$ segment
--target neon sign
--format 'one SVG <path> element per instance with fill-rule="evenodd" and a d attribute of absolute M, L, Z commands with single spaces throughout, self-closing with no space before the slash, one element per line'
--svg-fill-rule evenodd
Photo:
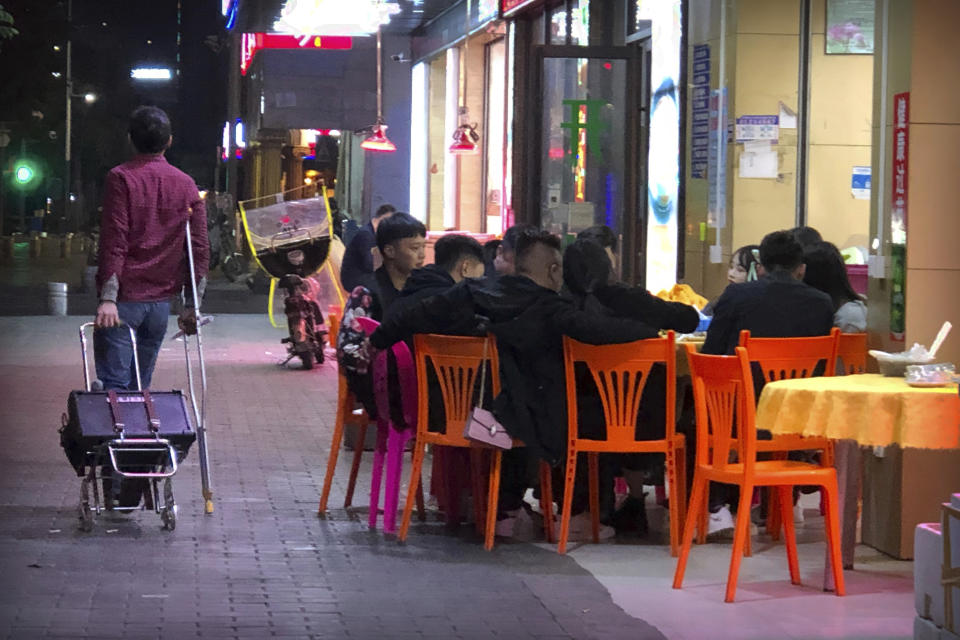
<path fill-rule="evenodd" d="M 241 43 L 241 73 L 245 75 L 254 57 L 259 50 L 266 49 L 312 49 L 335 50 L 347 50 L 352 48 L 352 36 L 322 36 L 318 35 L 298 36 L 282 34 L 264 33 L 243 33 Z"/>

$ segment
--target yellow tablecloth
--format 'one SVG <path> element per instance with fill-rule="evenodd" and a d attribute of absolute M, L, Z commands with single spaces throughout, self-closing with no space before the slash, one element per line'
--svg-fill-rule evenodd
<path fill-rule="evenodd" d="M 960 447 L 960 400 L 956 383 L 940 388 L 912 388 L 901 378 L 883 377 L 877 374 L 858 375 L 777 381 L 766 385 L 761 395 L 756 417 L 757 428 L 770 430 L 775 434 L 795 434 L 854 440 L 863 445 L 882 446 L 897 444 L 903 447 L 942 449 Z"/>

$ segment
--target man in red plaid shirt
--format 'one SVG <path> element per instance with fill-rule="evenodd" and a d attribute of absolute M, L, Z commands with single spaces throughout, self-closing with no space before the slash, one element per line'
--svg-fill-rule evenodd
<path fill-rule="evenodd" d="M 198 299 L 205 288 L 209 257 L 205 208 L 195 183 L 189 176 L 168 163 L 164 155 L 172 140 L 170 121 L 166 113 L 157 107 L 140 107 L 132 113 L 129 128 L 129 138 L 137 153 L 133 159 L 112 169 L 106 178 L 101 225 L 97 286 L 100 302 L 96 314 L 94 339 L 97 376 L 106 390 L 136 388 L 133 372 L 133 354 L 128 327 L 135 331 L 143 388 L 149 388 L 156 359 L 167 327 L 171 298 L 184 290 L 185 305 L 180 320 L 181 328 L 194 330 L 196 320 L 186 252 L 186 223 L 190 223 Z"/>

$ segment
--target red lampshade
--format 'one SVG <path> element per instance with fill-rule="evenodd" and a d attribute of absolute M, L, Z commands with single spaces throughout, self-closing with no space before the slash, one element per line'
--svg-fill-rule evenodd
<path fill-rule="evenodd" d="M 469 128 L 461 127 L 455 131 L 453 138 L 453 142 L 448 150 L 450 154 L 459 155 L 469 155 L 478 153 L 478 147 L 471 139 Z"/>
<path fill-rule="evenodd" d="M 372 134 L 361 143 L 362 148 L 369 151 L 386 152 L 396 152 L 396 147 L 387 137 L 385 133 L 388 125 L 378 124 L 373 129 Z"/>

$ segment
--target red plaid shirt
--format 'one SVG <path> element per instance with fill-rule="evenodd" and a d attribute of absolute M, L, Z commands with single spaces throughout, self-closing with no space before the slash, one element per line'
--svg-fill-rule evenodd
<path fill-rule="evenodd" d="M 189 217 L 197 281 L 205 278 L 208 269 L 209 253 L 205 208 L 195 183 L 189 176 L 173 166 L 161 155 L 141 155 L 110 170 L 105 183 L 99 246 L 98 290 L 102 299 L 109 299 L 121 302 L 141 302 L 166 300 L 177 294 L 188 281 L 185 223 Z"/>

